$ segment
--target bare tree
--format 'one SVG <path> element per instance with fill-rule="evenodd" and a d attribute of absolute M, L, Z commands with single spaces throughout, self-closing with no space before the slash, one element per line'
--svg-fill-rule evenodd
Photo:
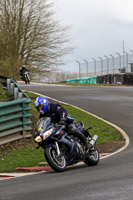
<path fill-rule="evenodd" d="M 79 77 L 78 73 L 63 72 L 58 72 L 54 71 L 51 73 L 47 74 L 46 78 L 44 75 L 42 79 L 41 77 L 41 82 L 43 80 L 44 82 L 48 82 L 46 81 L 51 82 L 64 82 L 69 79 L 78 78 Z"/>
<path fill-rule="evenodd" d="M 63 64 L 62 57 L 67 54 L 72 52 L 71 41 L 69 35 L 69 27 L 60 25 L 60 23 L 56 20 L 56 16 L 53 8 L 53 4 L 46 0 L 0 0 L 0 72 L 3 73 L 3 68 L 7 70 L 5 75 L 11 76 L 15 78 L 18 71 L 22 64 L 26 64 L 28 66 L 33 70 L 45 70 L 53 66 Z"/>

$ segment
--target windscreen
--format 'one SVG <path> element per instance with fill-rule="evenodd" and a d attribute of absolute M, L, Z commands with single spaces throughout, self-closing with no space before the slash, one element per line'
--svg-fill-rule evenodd
<path fill-rule="evenodd" d="M 46 130 L 51 123 L 51 119 L 48 117 L 44 117 L 40 119 L 37 123 L 36 131 L 37 129 L 38 131 L 44 129 L 42 130 Z"/>

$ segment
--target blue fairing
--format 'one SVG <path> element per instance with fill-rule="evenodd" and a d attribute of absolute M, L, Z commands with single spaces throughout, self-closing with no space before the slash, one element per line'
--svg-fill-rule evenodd
<path fill-rule="evenodd" d="M 56 141 L 59 144 L 65 144 L 68 148 L 70 152 L 69 155 L 69 159 L 67 163 L 69 165 L 74 163 L 79 157 L 78 152 L 77 154 L 76 144 L 74 140 L 69 136 L 65 129 L 65 127 L 61 126 L 56 126 L 53 124 L 51 122 L 50 118 L 46 117 L 48 118 L 41 118 L 38 123 L 38 125 L 36 129 L 38 133 L 38 135 L 43 135 L 43 133 L 52 128 L 53 129 L 51 134 L 45 139 L 41 145 L 44 149 L 51 146 L 52 147 L 56 149 L 57 149 Z M 66 132 L 62 135 L 60 135 L 61 130 L 62 131 Z"/>
<path fill-rule="evenodd" d="M 71 138 L 66 132 L 65 136 L 64 134 L 59 141 L 61 143 L 63 143 L 67 145 L 70 150 L 69 164 L 73 163 L 74 159 L 75 160 L 77 153 L 75 141 L 72 139 Z"/>

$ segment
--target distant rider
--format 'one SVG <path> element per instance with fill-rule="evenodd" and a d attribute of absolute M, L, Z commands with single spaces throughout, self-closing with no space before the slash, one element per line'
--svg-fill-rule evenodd
<path fill-rule="evenodd" d="M 67 112 L 64 107 L 63 107 L 59 104 L 53 103 L 49 103 L 49 100 L 48 102 L 47 98 L 40 96 L 41 97 L 37 97 L 34 103 L 35 106 L 40 113 L 40 118 L 45 117 L 50 117 L 53 124 L 54 123 L 58 123 L 59 125 L 63 125 L 65 124 L 68 131 L 70 133 L 73 135 L 76 135 L 80 137 L 84 144 L 87 149 L 91 146 L 90 145 L 87 140 L 85 136 L 77 129 L 77 126 L 75 121 L 74 118 L 73 118 L 67 114 Z"/>
<path fill-rule="evenodd" d="M 22 80 L 24 79 L 24 74 L 25 72 L 29 72 L 30 70 L 25 67 L 27 66 L 23 65 L 20 69 L 19 71 L 19 75 Z"/>

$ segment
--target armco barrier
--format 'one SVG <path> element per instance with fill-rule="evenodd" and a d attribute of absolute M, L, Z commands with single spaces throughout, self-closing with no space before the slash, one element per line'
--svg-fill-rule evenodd
<path fill-rule="evenodd" d="M 96 84 L 97 82 L 97 76 L 92 76 L 94 77 L 85 77 L 70 79 L 66 80 L 67 83 L 87 83 Z"/>
<path fill-rule="evenodd" d="M 114 74 L 102 75 L 90 77 L 85 77 L 70 79 L 66 80 L 67 83 L 83 83 L 98 84 L 96 83 L 101 84 L 116 84 L 121 85 L 119 84 L 124 85 L 133 85 L 133 73 L 117 73 L 119 74 Z"/>
<path fill-rule="evenodd" d="M 12 93 L 14 101 L 5 102 L 1 102 L 0 105 L 0 145 L 3 144 L 20 139 L 24 137 L 31 137 L 31 134 L 28 133 L 29 130 L 31 130 L 31 127 L 29 126 L 31 123 L 30 119 L 31 113 L 29 112 L 31 108 L 30 108 L 29 104 L 31 101 L 29 97 L 19 88 L 16 82 L 12 79 L 7 79 L 5 78 L 4 84 L 6 83 L 7 90 Z M 1 82 L 3 86 L 3 82 L 1 80 L 4 80 L 4 78 L 2 77 L 0 77 L 0 82 Z"/>

